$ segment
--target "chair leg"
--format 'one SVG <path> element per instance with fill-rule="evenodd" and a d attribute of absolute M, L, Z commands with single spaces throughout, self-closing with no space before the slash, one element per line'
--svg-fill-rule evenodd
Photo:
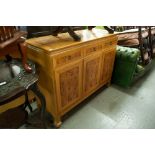
<path fill-rule="evenodd" d="M 46 128 L 45 115 L 46 105 L 46 101 L 44 96 L 40 91 L 36 83 L 32 86 L 31 90 L 37 95 L 41 102 L 41 115 L 42 127 L 45 128 Z"/>
<path fill-rule="evenodd" d="M 105 30 L 109 31 L 108 32 L 108 33 L 113 34 L 114 32 L 115 31 L 111 28 L 107 26 L 104 26 Z"/>
<path fill-rule="evenodd" d="M 26 51 L 27 47 L 25 42 L 22 42 L 18 44 L 19 50 L 21 54 L 22 59 L 22 63 L 24 68 L 27 72 L 32 72 L 32 68 L 27 64 L 27 60 Z"/>
<path fill-rule="evenodd" d="M 63 26 L 57 26 L 57 28 L 52 34 L 53 36 L 57 36 L 59 32 L 60 33 L 63 29 Z"/>
<path fill-rule="evenodd" d="M 71 26 L 67 26 L 67 30 L 69 31 L 67 31 L 72 38 L 76 41 L 80 41 L 81 40 L 80 36 L 79 36 L 76 34 Z"/>

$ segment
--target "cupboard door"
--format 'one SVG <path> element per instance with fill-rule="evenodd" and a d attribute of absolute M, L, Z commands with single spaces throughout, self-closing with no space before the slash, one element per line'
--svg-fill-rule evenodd
<path fill-rule="evenodd" d="M 114 64 L 115 56 L 115 51 L 117 51 L 113 48 L 114 49 L 108 49 L 108 50 L 103 52 L 102 59 L 102 64 L 101 71 L 100 82 L 106 84 L 104 83 L 110 82 L 112 74 Z"/>
<path fill-rule="evenodd" d="M 57 69 L 55 73 L 56 77 L 56 90 L 58 103 L 59 109 L 60 111 L 66 108 L 67 108 L 81 98 L 81 94 L 82 78 L 82 60 L 79 61 L 75 63 L 73 63 L 58 70 Z"/>
<path fill-rule="evenodd" d="M 101 62 L 101 52 L 99 53 L 97 53 L 87 57 L 87 58 L 84 59 L 84 69 L 83 86 L 84 96 L 88 95 L 90 93 L 98 87 L 99 83 L 100 72 Z"/>

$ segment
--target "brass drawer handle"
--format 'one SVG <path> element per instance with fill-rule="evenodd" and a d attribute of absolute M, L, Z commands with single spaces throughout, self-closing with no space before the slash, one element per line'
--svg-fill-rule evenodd
<path fill-rule="evenodd" d="M 112 45 L 113 44 L 112 40 L 110 43 L 109 41 L 109 45 Z"/>
<path fill-rule="evenodd" d="M 96 47 L 92 47 L 92 48 L 87 49 L 87 52 L 93 52 L 97 51 L 97 48 Z"/>
<path fill-rule="evenodd" d="M 96 51 L 98 49 L 95 47 L 94 46 L 93 51 Z"/>
<path fill-rule="evenodd" d="M 68 56 L 68 60 L 71 60 L 72 56 Z"/>

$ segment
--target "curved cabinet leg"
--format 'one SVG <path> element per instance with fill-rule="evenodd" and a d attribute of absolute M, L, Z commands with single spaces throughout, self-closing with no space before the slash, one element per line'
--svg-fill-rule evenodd
<path fill-rule="evenodd" d="M 54 117 L 54 125 L 56 128 L 60 128 L 62 123 L 61 120 L 61 118 L 57 116 L 58 117 Z"/>
<path fill-rule="evenodd" d="M 41 115 L 42 127 L 45 128 L 46 128 L 45 116 L 46 106 L 46 101 L 44 96 L 40 91 L 36 83 L 32 86 L 31 90 L 37 95 L 41 102 Z"/>

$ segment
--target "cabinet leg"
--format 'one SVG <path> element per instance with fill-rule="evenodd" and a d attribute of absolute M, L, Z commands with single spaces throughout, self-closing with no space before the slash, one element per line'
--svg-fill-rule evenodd
<path fill-rule="evenodd" d="M 55 117 L 54 120 L 54 125 L 56 128 L 60 128 L 62 123 L 61 120 L 61 118 L 59 117 Z"/>

